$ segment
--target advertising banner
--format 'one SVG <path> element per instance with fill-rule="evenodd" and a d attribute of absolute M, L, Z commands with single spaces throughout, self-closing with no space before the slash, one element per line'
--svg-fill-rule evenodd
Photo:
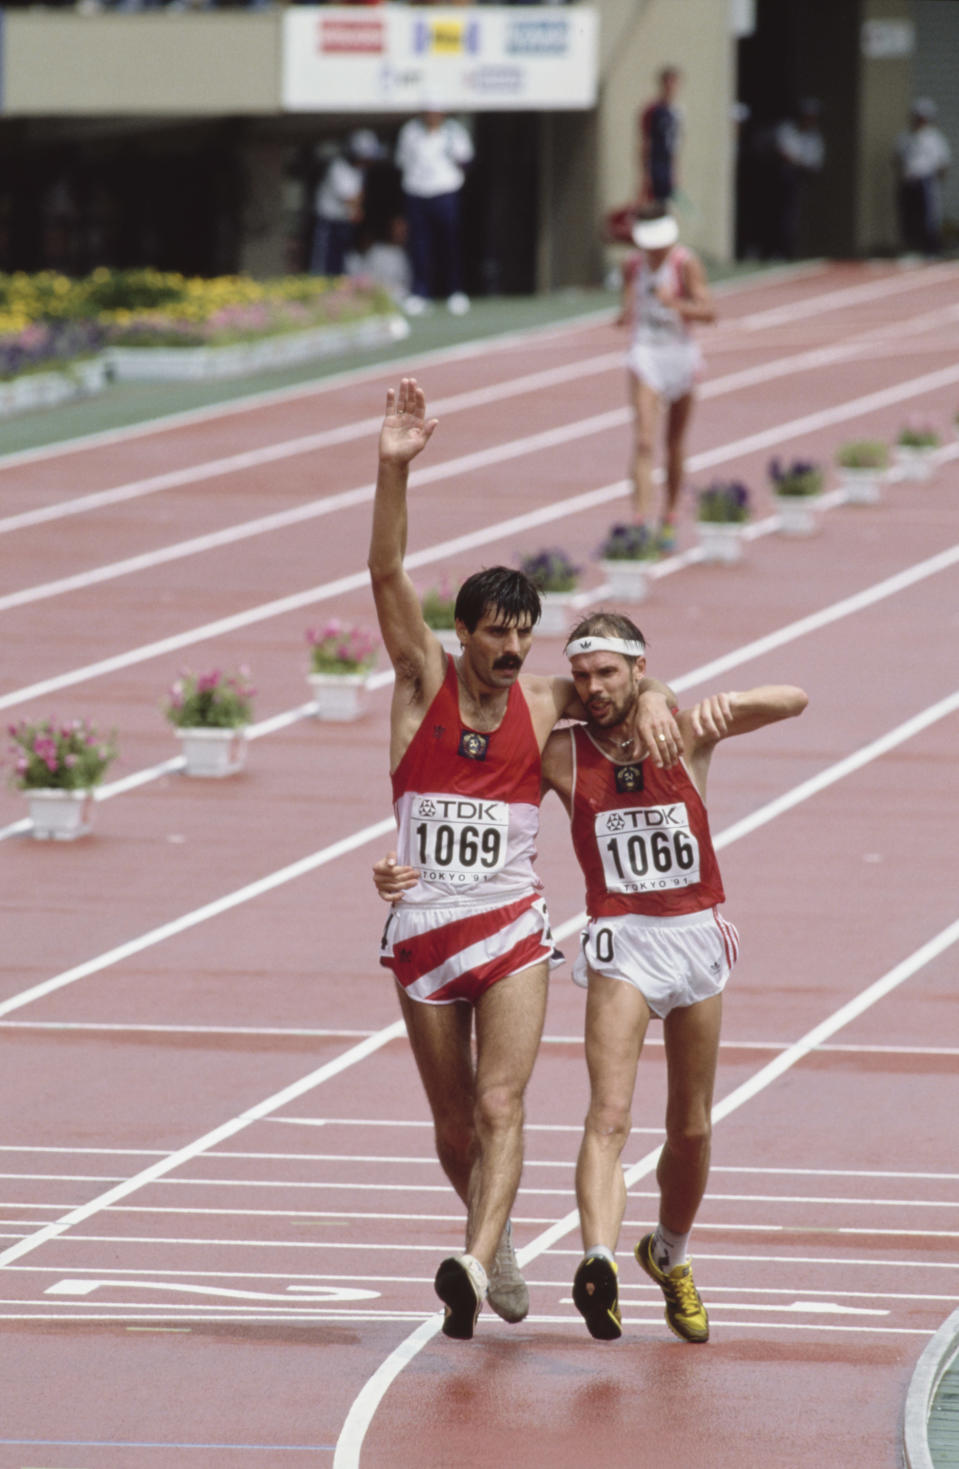
<path fill-rule="evenodd" d="M 479 6 L 451 9 L 385 4 L 377 7 L 291 6 L 283 15 L 282 106 L 288 112 L 415 112 L 430 106 L 443 111 L 585 110 L 595 106 L 597 91 L 597 14 L 584 6 L 556 7 Z"/>

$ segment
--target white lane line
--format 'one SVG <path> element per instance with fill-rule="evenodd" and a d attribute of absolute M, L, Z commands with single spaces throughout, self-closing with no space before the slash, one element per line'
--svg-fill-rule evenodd
<path fill-rule="evenodd" d="M 373 1034 L 369 1029 L 317 1029 L 293 1027 L 256 1027 L 89 1021 L 0 1020 L 0 1030 L 70 1033 L 97 1033 L 219 1036 L 232 1035 L 272 1038 L 291 1038 L 360 1039 Z M 819 1054 L 856 1055 L 861 1054 L 918 1057 L 959 1057 L 959 1047 L 899 1046 L 852 1044 L 826 1044 L 816 1048 Z M 726 1051 L 755 1051 L 774 1052 L 786 1050 L 791 1042 L 783 1040 L 769 1041 L 722 1038 L 720 1044 Z M 582 1036 L 543 1035 L 541 1045 L 575 1046 L 582 1043 Z M 644 1048 L 663 1046 L 662 1036 L 645 1039 Z M 111 1150 L 67 1148 L 68 1152 L 105 1152 Z M 13 1151 L 37 1151 L 33 1148 L 12 1147 Z M 11 1149 L 11 1145 L 0 1145 L 0 1153 Z M 408 1126 L 420 1125 L 411 1121 Z"/>
<path fill-rule="evenodd" d="M 368 573 L 363 570 L 211 622 L 21 688 L 0 697 L 0 710 L 184 648 L 198 641 L 210 639 L 368 586 Z M 959 364 L 754 434 L 692 457 L 688 464 L 691 472 L 711 467 L 741 454 L 772 446 L 798 433 L 931 390 L 959 380 Z M 477 531 L 468 533 L 408 555 L 406 565 L 411 571 L 503 538 L 518 532 L 594 508 L 626 493 L 626 481 L 619 481 Z M 500 455 L 511 456 L 513 444 L 479 455 L 464 456 L 468 460 L 481 459 L 490 463 Z M 418 478 L 422 481 L 445 477 L 451 470 L 448 464 L 425 469 Z M 604 414 L 599 419 L 615 418 L 617 414 Z"/>
<path fill-rule="evenodd" d="M 378 841 L 394 833 L 393 817 L 377 823 L 163 925 L 0 1002 L 0 1019 L 40 998 L 98 972 L 306 874 L 370 841 Z M 719 850 L 904 742 L 959 707 L 959 691 L 943 700 L 771 802 L 714 838 L 714 846 Z M 558 942 L 580 930 L 586 918 L 581 912 L 553 929 Z M 687 679 L 673 681 L 677 689 L 696 675 L 688 675 Z"/>
<path fill-rule="evenodd" d="M 0 1253 L 0 1267 L 20 1258 L 46 1242 L 57 1238 L 69 1229 L 158 1179 L 244 1129 L 257 1120 L 284 1106 L 406 1033 L 400 1020 L 347 1051 L 333 1061 L 320 1067 L 188 1144 L 154 1163 L 37 1232 Z"/>
<path fill-rule="evenodd" d="M 96 787 L 92 793 L 94 801 L 100 802 L 134 790 L 163 776 L 181 771 L 186 764 L 184 755 L 178 755 Z M 248 726 L 246 739 L 254 741 L 314 715 L 316 711 L 315 701 L 308 702 Z M 32 820 L 28 816 L 0 828 L 0 841 L 18 834 L 24 834 L 32 829 Z M 387 678 L 392 682 L 393 674 L 391 669 L 387 674 L 374 675 L 370 686 L 377 687 Z"/>
<path fill-rule="evenodd" d="M 325 1028 L 217 1026 L 161 1024 L 138 1024 L 90 1021 L 30 1021 L 0 1021 L 0 1029 L 11 1029 L 65 1032 L 93 1032 L 147 1034 L 178 1034 L 187 1035 L 273 1037 L 297 1039 L 303 1038 L 356 1039 L 368 1037 L 373 1033 L 368 1029 L 331 1029 Z M 0 1152 L 6 1150 L 0 1144 Z"/>
<path fill-rule="evenodd" d="M 713 1110 L 714 1123 L 722 1120 L 763 1091 L 820 1043 L 890 993 L 959 940 L 959 921 L 955 922 L 851 1001 L 810 1031 L 786 1052 L 719 1103 Z M 358 1469 L 360 1452 L 366 1432 L 386 1391 L 408 1362 L 439 1332 L 442 1318 L 437 1314 L 413 1331 L 376 1369 L 351 1405 L 336 1445 L 332 1469 Z M 523 1267 L 578 1227 L 578 1212 L 574 1210 L 516 1254 Z M 658 1147 L 625 1172 L 626 1189 L 654 1171 L 661 1151 Z M 816 1329 L 831 1329 L 821 1324 Z"/>
<path fill-rule="evenodd" d="M 392 816 L 335 843 L 165 924 L 159 926 L 96 957 L 0 1002 L 0 1016 L 4 1016 L 19 1008 L 92 974 L 97 973 L 138 953 L 313 871 L 371 841 L 383 839 L 394 832 L 395 824 Z M 378 1044 L 379 1032 L 368 1041 Z"/>
<path fill-rule="evenodd" d="M 324 395 L 350 385 L 379 380 L 389 382 L 396 371 L 415 372 L 424 366 L 450 361 L 461 361 L 524 345 L 531 339 L 535 344 L 559 336 L 574 336 L 611 321 L 615 306 L 611 304 L 569 320 L 530 327 L 420 353 L 405 360 L 404 366 L 376 364 L 358 369 L 349 369 L 317 381 L 254 393 L 201 408 L 167 415 L 160 418 L 20 451 L 0 457 L 0 470 L 93 448 L 108 447 L 131 440 L 236 415 L 249 410 Z M 799 267 L 785 267 L 717 283 L 712 290 L 716 296 L 734 296 L 782 282 L 812 277 L 826 272 L 828 266 L 815 262 Z M 892 275 L 885 277 L 888 296 L 926 284 L 941 267 L 933 267 L 925 276 L 911 281 Z M 807 298 L 806 313 L 821 298 Z M 835 301 L 838 292 L 830 291 L 827 295 Z"/>
<path fill-rule="evenodd" d="M 835 1332 L 889 1336 L 933 1336 L 935 1328 L 887 1327 L 775 1321 L 726 1321 L 717 1313 L 712 1313 L 714 1320 L 728 1331 L 755 1329 L 764 1331 L 815 1331 L 819 1333 Z M 366 1324 L 407 1323 L 420 1319 L 421 1312 L 386 1310 L 376 1312 L 367 1310 L 298 1312 L 295 1317 L 284 1315 L 278 1308 L 275 1314 L 249 1315 L 250 1325 L 260 1321 L 270 1321 L 291 1326 L 319 1321 L 331 1323 Z M 138 1316 L 95 1313 L 83 1316 L 82 1321 L 125 1325 L 131 1321 L 154 1322 L 183 1320 L 183 1316 L 163 1313 L 191 1308 L 158 1307 L 155 1314 Z M 3 1320 L 9 1322 L 78 1322 L 76 1314 L 19 1311 L 4 1313 Z M 228 1322 L 234 1325 L 243 1324 L 243 1316 L 227 1314 L 229 1307 L 213 1313 L 201 1313 L 191 1309 L 190 1322 L 197 1324 Z M 527 1325 L 570 1325 L 581 1320 L 580 1316 L 570 1313 L 562 1316 L 531 1315 L 526 1318 Z M 663 1326 L 660 1313 L 649 1318 L 630 1316 L 628 1324 L 635 1326 Z M 483 1318 L 482 1332 L 504 1330 L 498 1325 Z M 14 1300 L 11 1305 L 22 1304 Z"/>
<path fill-rule="evenodd" d="M 87 586 L 288 527 L 371 500 L 372 486 L 362 486 L 132 557 L 37 586 L 25 588 L 0 599 L 0 611 Z M 199 465 L 196 471 L 180 470 L 71 501 L 0 520 L 0 534 L 89 509 L 223 473 L 250 468 L 259 462 L 246 454 Z M 716 397 L 761 383 L 864 355 L 874 341 L 885 338 L 887 327 L 873 328 L 832 347 L 813 349 L 709 380 L 700 390 L 700 399 Z M 621 352 L 604 354 L 568 367 L 555 368 L 441 399 L 431 409 L 438 416 L 514 397 L 518 393 L 542 390 L 568 380 L 622 366 Z M 307 451 L 375 433 L 379 420 L 372 419 L 289 442 L 281 456 Z M 903 337 L 959 317 L 959 305 L 912 319 L 897 335 L 898 345 Z M 473 455 L 432 468 L 448 475 L 472 467 Z M 620 408 L 610 421 L 604 415 L 603 427 L 617 427 L 630 421 L 631 410 Z M 591 431 L 588 419 L 571 426 L 573 438 Z M 274 454 L 273 448 L 252 453 Z M 553 447 L 536 442 L 535 447 Z"/>
<path fill-rule="evenodd" d="M 702 682 L 713 680 L 740 664 L 745 656 L 758 658 L 810 633 L 816 632 L 838 621 L 899 593 L 929 577 L 951 568 L 959 562 L 959 544 L 836 602 L 818 612 L 797 620 L 736 650 L 730 654 L 722 655 L 677 678 L 672 685 L 676 691 L 682 691 Z"/>
<path fill-rule="evenodd" d="M 777 327 L 795 321 L 806 320 L 812 312 L 817 313 L 823 309 L 842 309 L 872 300 L 888 300 L 890 283 L 888 278 L 860 283 L 770 309 L 744 317 L 741 324 L 746 330 L 754 331 Z M 899 290 L 907 291 L 929 283 L 953 279 L 956 269 L 933 267 L 937 274 L 929 273 L 909 276 L 897 282 Z"/>
<path fill-rule="evenodd" d="M 933 724 L 959 710 L 959 690 L 837 762 L 725 829 L 714 838 L 714 847 L 718 852 L 789 810 L 802 803 L 914 737 Z M 586 921 L 585 911 L 581 911 L 552 929 L 557 943 L 581 931 Z M 784 1064 L 786 1069 L 794 1063 L 789 1059 L 795 1046 L 789 1046 L 769 1066 Z M 828 1037 L 825 1032 L 816 1046 Z M 672 687 L 677 688 L 681 685 L 678 679 Z"/>

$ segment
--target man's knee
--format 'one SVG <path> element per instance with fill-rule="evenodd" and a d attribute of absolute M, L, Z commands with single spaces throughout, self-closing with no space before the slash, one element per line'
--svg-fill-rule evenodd
<path fill-rule="evenodd" d="M 620 1104 L 614 1100 L 595 1101 L 591 1103 L 585 1124 L 585 1132 L 590 1139 L 604 1147 L 612 1147 L 619 1151 L 624 1147 L 630 1133 L 632 1120 L 628 1106 Z"/>
<path fill-rule="evenodd" d="M 523 1097 L 520 1089 L 508 1083 L 501 1082 L 478 1088 L 474 1113 L 476 1129 L 479 1134 L 505 1131 L 521 1125 L 523 1117 Z"/>

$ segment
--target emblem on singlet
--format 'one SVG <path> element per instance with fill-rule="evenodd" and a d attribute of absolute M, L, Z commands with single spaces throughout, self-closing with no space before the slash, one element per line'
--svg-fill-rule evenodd
<path fill-rule="evenodd" d="M 479 761 L 485 760 L 487 753 L 489 741 L 489 736 L 470 730 L 462 729 L 460 737 L 458 753 L 466 758 Z"/>
<path fill-rule="evenodd" d="M 644 783 L 643 770 L 641 764 L 631 764 L 629 765 L 616 765 L 615 770 L 615 782 L 617 791 L 621 793 L 629 793 L 643 790 Z"/>

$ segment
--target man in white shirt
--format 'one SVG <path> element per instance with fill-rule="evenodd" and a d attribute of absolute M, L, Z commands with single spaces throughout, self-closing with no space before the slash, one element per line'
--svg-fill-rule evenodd
<path fill-rule="evenodd" d="M 353 247 L 356 225 L 363 215 L 365 175 L 370 164 L 382 156 L 383 150 L 375 134 L 370 129 L 359 129 L 350 134 L 344 151 L 338 152 L 330 162 L 315 193 L 314 204 L 314 227 L 309 271 L 313 274 L 337 276 L 345 273 L 345 256 Z"/>
<path fill-rule="evenodd" d="M 405 204 L 412 275 L 412 291 L 404 306 L 409 315 L 422 313 L 441 283 L 446 295 L 448 309 L 457 316 L 469 310 L 469 300 L 463 289 L 460 229 L 460 196 L 467 166 L 474 156 L 472 139 L 463 125 L 439 111 L 428 110 L 404 124 L 398 136 L 395 160 L 400 171 Z"/>
<path fill-rule="evenodd" d="M 899 135 L 896 144 L 898 171 L 898 200 L 901 235 L 908 250 L 929 255 L 941 254 L 942 202 L 942 182 L 951 160 L 951 151 L 946 137 L 934 123 L 937 108 L 929 98 L 917 98 L 912 107 L 909 129 Z"/>
<path fill-rule="evenodd" d="M 788 118 L 778 123 L 773 136 L 779 188 L 778 253 L 787 259 L 796 259 L 798 252 L 803 196 L 807 181 L 822 170 L 825 158 L 824 140 L 819 126 L 820 104 L 816 98 L 805 98 L 800 104 L 795 118 Z"/>

